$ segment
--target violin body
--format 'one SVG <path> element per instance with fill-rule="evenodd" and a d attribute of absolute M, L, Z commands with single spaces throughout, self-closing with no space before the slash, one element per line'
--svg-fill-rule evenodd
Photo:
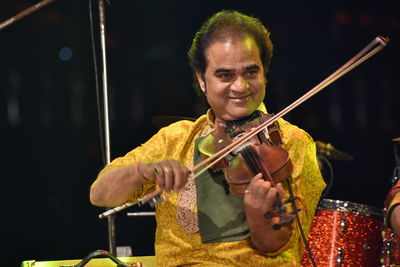
<path fill-rule="evenodd" d="M 270 181 L 273 185 L 281 182 L 287 179 L 291 174 L 293 167 L 292 163 L 286 150 L 279 146 L 271 146 L 262 142 L 261 144 L 251 144 L 250 147 L 255 153 L 259 159 L 262 167 L 249 167 L 248 161 L 242 153 L 241 153 L 230 161 L 232 163 L 225 169 L 224 169 L 226 180 L 230 186 L 230 189 L 233 194 L 239 195 L 243 195 L 252 178 L 259 173 L 263 173 L 263 178 Z"/>
<path fill-rule="evenodd" d="M 216 163 L 213 167 L 214 171 L 224 170 L 226 180 L 230 187 L 231 193 L 237 195 L 243 195 L 252 178 L 259 173 L 263 174 L 264 179 L 269 180 L 274 185 L 287 179 L 291 174 L 293 167 L 288 152 L 281 147 L 281 140 L 278 122 L 274 123 L 247 141 L 231 152 L 228 156 Z M 247 132 L 250 131 L 272 116 L 269 114 L 264 114 L 260 112 L 255 118 L 245 123 L 228 122 L 226 127 L 220 127 L 203 139 L 199 144 L 199 150 L 205 158 L 211 156 L 215 153 L 228 145 Z"/>

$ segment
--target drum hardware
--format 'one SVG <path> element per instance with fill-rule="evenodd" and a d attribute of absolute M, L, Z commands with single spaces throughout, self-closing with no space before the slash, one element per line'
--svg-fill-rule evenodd
<path fill-rule="evenodd" d="M 333 184 L 334 176 L 333 171 L 333 167 L 330 160 L 334 160 L 349 161 L 354 159 L 353 156 L 345 152 L 339 150 L 335 148 L 332 144 L 328 143 L 318 140 L 315 141 L 317 152 L 317 157 L 318 165 L 325 182 L 327 185 L 321 196 L 321 199 L 325 198 L 328 195 Z"/>
<path fill-rule="evenodd" d="M 366 242 L 363 246 L 364 249 L 366 250 L 370 250 L 371 248 Z"/>
<path fill-rule="evenodd" d="M 337 248 L 337 257 L 336 261 L 338 266 L 340 267 L 342 263 L 343 259 L 343 253 L 341 248 L 339 248 L 341 247 Z"/>
<path fill-rule="evenodd" d="M 351 155 L 345 152 L 339 150 L 335 148 L 332 144 L 323 142 L 319 140 L 317 140 L 315 141 L 316 147 L 318 152 L 324 154 L 328 159 L 337 160 L 350 161 L 354 159 L 355 158 Z"/>
<path fill-rule="evenodd" d="M 346 220 L 345 216 L 343 216 L 340 222 L 340 230 L 341 228 L 340 236 L 343 236 L 345 234 L 346 226 Z"/>

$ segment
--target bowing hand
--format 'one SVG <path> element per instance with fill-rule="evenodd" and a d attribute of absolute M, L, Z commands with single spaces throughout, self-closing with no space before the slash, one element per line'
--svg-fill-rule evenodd
<path fill-rule="evenodd" d="M 139 172 L 142 174 L 143 178 L 146 182 L 155 181 L 159 186 L 163 190 L 167 192 L 173 190 L 176 192 L 180 191 L 183 188 L 187 181 L 190 173 L 189 169 L 187 168 L 180 162 L 175 160 L 171 159 L 167 160 L 153 162 L 143 162 L 139 163 L 138 168 Z"/>

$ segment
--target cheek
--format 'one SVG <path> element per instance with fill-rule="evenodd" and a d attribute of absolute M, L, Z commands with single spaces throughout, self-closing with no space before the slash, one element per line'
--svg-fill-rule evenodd
<path fill-rule="evenodd" d="M 262 89 L 264 96 L 265 94 L 267 83 L 267 81 L 265 77 L 263 75 L 262 78 L 260 80 L 260 88 Z"/>
<path fill-rule="evenodd" d="M 229 90 L 229 86 L 225 84 L 211 79 L 211 80 L 208 81 L 207 86 L 207 90 L 208 94 L 210 94 L 215 97 L 221 97 L 225 95 Z"/>
<path fill-rule="evenodd" d="M 262 78 L 255 80 L 251 87 L 257 95 L 265 95 L 266 87 L 266 83 L 265 79 L 260 79 Z"/>
<path fill-rule="evenodd" d="M 266 89 L 265 84 L 260 90 L 260 95 L 262 98 L 263 100 L 266 94 Z"/>

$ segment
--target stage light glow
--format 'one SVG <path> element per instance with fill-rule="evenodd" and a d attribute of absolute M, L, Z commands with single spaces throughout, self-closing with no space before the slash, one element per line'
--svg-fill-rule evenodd
<path fill-rule="evenodd" d="M 64 47 L 60 49 L 59 54 L 59 58 L 63 61 L 68 61 L 72 58 L 73 52 L 72 54 L 72 49 L 68 47 Z"/>

